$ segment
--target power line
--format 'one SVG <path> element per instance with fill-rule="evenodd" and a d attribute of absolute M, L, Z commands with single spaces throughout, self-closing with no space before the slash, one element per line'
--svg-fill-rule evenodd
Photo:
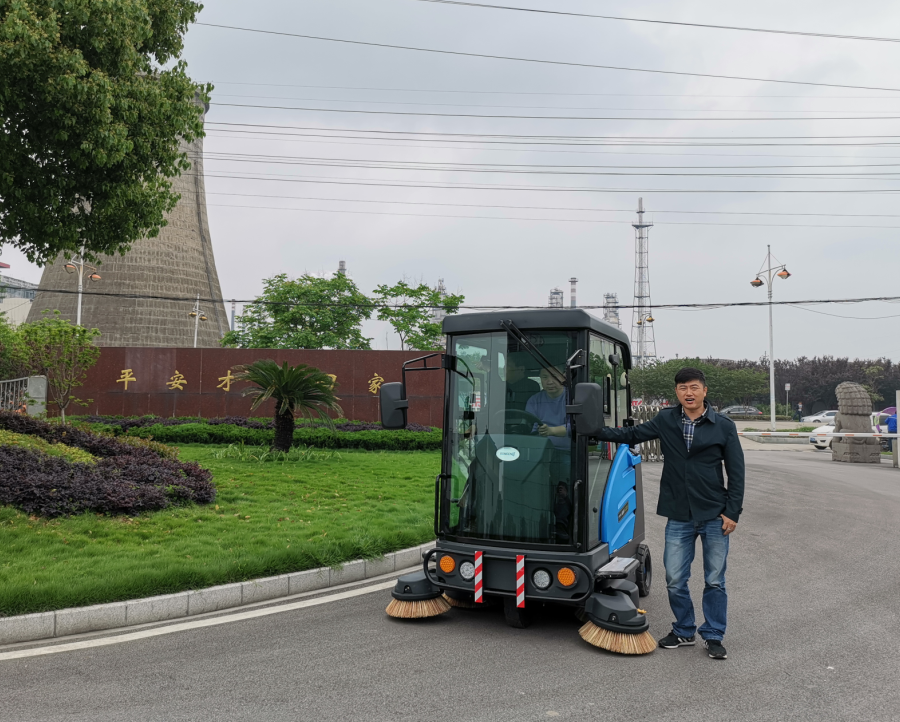
<path fill-rule="evenodd" d="M 760 110 L 750 109 L 694 108 L 656 108 L 593 106 L 502 105 L 471 103 L 426 103 L 390 100 L 384 101 L 357 99 L 293 97 L 262 95 L 250 95 L 215 93 L 216 98 L 241 98 L 279 100 L 292 100 L 312 102 L 353 103 L 368 105 L 395 105 L 429 107 L 467 107 L 490 108 L 535 109 L 560 110 L 603 110 L 677 112 L 703 112 L 714 113 L 737 112 L 766 113 L 788 112 L 799 113 L 848 112 L 846 108 L 838 109 L 795 110 L 785 111 L 774 109 L 764 109 Z M 890 110 L 860 110 L 852 112 L 867 113 L 882 113 L 897 112 Z"/>
<path fill-rule="evenodd" d="M 783 306 L 794 306 L 836 304 L 878 302 L 900 302 L 900 296 L 879 296 L 873 297 L 838 299 L 819 299 L 792 301 L 764 301 L 742 302 L 653 304 L 653 309 L 715 309 L 736 307 Z M 259 299 L 243 300 L 201 297 L 199 301 L 207 303 L 223 303 L 230 302 L 271 306 L 296 306 L 330 308 L 352 307 L 357 308 L 439 308 L 441 304 L 387 304 L 370 301 L 365 303 L 305 303 L 269 301 Z M 123 293 L 83 290 L 83 295 L 124 298 L 136 300 L 156 300 L 193 302 L 197 300 L 196 296 L 165 296 L 136 293 Z M 463 304 L 458 307 L 476 310 L 505 310 L 550 308 L 542 305 L 479 305 Z M 38 289 L 38 293 L 73 295 L 80 292 L 70 289 Z M 582 310 L 597 310 L 605 307 L 601 305 L 578 305 Z M 619 304 L 619 309 L 631 309 L 635 306 Z"/>
<path fill-rule="evenodd" d="M 571 62 L 446 50 L 361 41 L 257 29 L 200 22 L 195 25 L 262 34 L 338 43 L 454 56 L 533 63 L 558 66 L 646 73 L 677 76 L 773 83 L 814 87 L 823 87 L 891 92 L 900 92 L 900 88 L 892 88 L 787 80 L 741 76 L 732 76 L 706 73 L 653 69 Z"/>
<path fill-rule="evenodd" d="M 672 121 L 707 122 L 754 122 L 777 121 L 797 121 L 898 120 L 900 116 L 841 116 L 797 117 L 793 116 L 756 118 L 746 117 L 716 118 L 699 118 L 636 116 L 549 116 L 459 113 L 446 113 L 332 108 L 225 103 L 211 102 L 210 105 L 222 107 L 234 107 L 264 109 L 293 110 L 309 112 L 407 116 L 450 118 L 505 119 L 517 119 L 605 121 Z"/>
<path fill-rule="evenodd" d="M 522 206 L 514 205 L 447 203 L 416 201 L 398 201 L 340 198 L 284 196 L 280 195 L 231 193 L 209 191 L 205 195 L 220 195 L 234 197 L 244 197 L 335 202 L 369 203 L 374 204 L 480 208 L 493 209 L 543 210 L 578 212 L 626 213 L 634 215 L 634 209 L 619 209 L 547 206 Z M 658 214 L 765 216 L 813 217 L 866 218 L 900 218 L 900 214 L 887 214 L 869 213 L 851 214 L 829 213 L 775 212 L 700 211 L 678 210 L 657 210 L 652 211 L 654 216 Z M 194 190 L 181 193 L 194 194 Z M 669 223 L 664 221 L 659 224 Z M 630 225 L 633 221 L 627 221 Z"/>
<path fill-rule="evenodd" d="M 601 15 L 549 10 L 468 2 L 457 0 L 416 0 L 422 2 L 486 9 L 512 11 L 539 14 L 543 14 L 633 22 L 735 31 L 800 36 L 827 39 L 834 39 L 898 43 L 900 39 L 896 38 L 848 35 L 758 28 L 658 20 L 618 16 Z"/>
<path fill-rule="evenodd" d="M 732 194 L 738 193 L 761 194 L 765 193 L 780 194 L 835 194 L 839 193 L 880 195 L 898 193 L 894 190 L 868 189 L 684 189 L 587 188 L 566 187 L 482 184 L 474 185 L 447 182 L 443 184 L 419 182 L 392 182 L 387 179 L 358 179 L 346 178 L 338 180 L 325 176 L 276 176 L 267 178 L 258 176 L 244 176 L 207 173 L 204 178 L 215 178 L 278 182 L 313 183 L 336 185 L 355 185 L 377 187 L 435 188 L 440 189 L 560 192 L 618 193 Z M 189 177 L 194 174 L 186 173 L 182 176 Z"/>
<path fill-rule="evenodd" d="M 448 214 L 424 214 L 375 211 L 361 211 L 341 209 L 319 209 L 226 204 L 206 204 L 210 207 L 236 208 L 245 209 L 324 213 L 343 215 L 370 215 L 400 217 L 452 219 L 471 220 L 490 220 L 575 223 L 608 224 L 632 225 L 632 221 L 624 221 L 599 219 L 518 217 L 500 216 L 487 216 Z M 729 223 L 721 222 L 683 222 L 674 221 L 655 224 L 668 226 L 677 225 L 702 226 L 805 228 L 851 229 L 900 229 L 900 226 L 812 224 Z"/>
<path fill-rule="evenodd" d="M 801 95 L 734 95 L 670 93 L 666 94 L 634 93 L 576 93 L 525 91 L 511 91 L 506 89 L 486 90 L 474 90 L 422 88 L 395 88 L 364 86 L 335 86 L 223 81 L 216 81 L 214 85 L 237 85 L 257 87 L 278 87 L 344 90 L 457 94 L 518 95 L 558 96 L 573 97 L 663 97 L 686 98 L 763 98 L 772 99 L 776 98 L 795 99 L 874 99 L 879 100 L 896 99 L 896 96 L 821 95 L 817 96 Z"/>
<path fill-rule="evenodd" d="M 336 158 L 316 156 L 296 156 L 259 154 L 217 151 L 207 151 L 203 157 L 220 156 L 254 159 L 261 159 L 260 162 L 277 161 L 324 161 L 347 162 L 378 162 L 433 166 L 492 167 L 555 169 L 561 168 L 570 169 L 700 169 L 762 169 L 821 168 L 900 167 L 900 163 L 876 163 L 818 164 L 806 165 L 800 164 L 758 165 L 693 165 L 689 166 L 657 165 L 642 166 L 628 165 L 545 164 L 481 163 L 469 163 L 450 161 L 407 161 L 348 158 Z"/>

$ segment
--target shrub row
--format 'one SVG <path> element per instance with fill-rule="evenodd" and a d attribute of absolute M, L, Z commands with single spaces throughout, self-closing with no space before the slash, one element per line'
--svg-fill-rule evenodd
<path fill-rule="evenodd" d="M 376 430 L 360 430 L 352 432 L 334 432 L 325 427 L 308 427 L 300 426 L 294 430 L 293 444 L 332 449 L 356 449 L 400 451 L 441 449 L 441 431 L 430 429 L 426 432 L 393 431 L 385 430 L 379 426 Z M 127 436 L 150 438 L 168 444 L 200 443 L 205 444 L 244 444 L 248 446 L 258 446 L 271 445 L 274 439 L 274 430 L 249 428 L 225 424 L 195 424 L 171 426 L 156 425 L 128 430 Z"/>
<path fill-rule="evenodd" d="M 0 443 L 0 504 L 12 505 L 27 513 L 50 517 L 87 512 L 129 514 L 158 510 L 172 505 L 190 503 L 209 503 L 215 499 L 216 489 L 212 482 L 212 473 L 195 463 L 184 463 L 171 458 L 173 450 L 155 442 L 138 439 L 118 439 L 67 426 L 40 421 L 24 415 L 0 413 L 0 430 L 27 435 L 51 444 L 63 444 L 80 449 L 97 458 L 96 463 L 81 463 L 18 445 Z"/>
<path fill-rule="evenodd" d="M 0 429 L 0 446 L 10 446 L 30 449 L 51 456 L 61 457 L 73 462 L 92 463 L 96 460 L 91 454 L 81 449 L 61 444 L 48 442 L 38 437 L 15 433 L 4 429 Z"/>
<path fill-rule="evenodd" d="M 168 418 L 155 416 L 125 417 L 92 415 L 88 416 L 71 417 L 73 421 L 95 425 L 101 424 L 116 432 L 124 433 L 136 428 L 147 428 L 151 426 L 162 426 L 166 427 L 199 424 L 214 426 L 226 425 L 252 429 L 274 429 L 274 423 L 272 419 L 232 416 L 206 419 L 195 417 L 176 417 Z M 384 430 L 381 423 L 336 419 L 333 428 L 341 432 L 354 432 L 368 430 Z M 297 419 L 297 426 L 302 427 L 329 428 L 326 423 L 317 419 L 301 419 Z M 406 426 L 406 431 L 429 432 L 433 428 L 419 424 L 411 423 Z"/>

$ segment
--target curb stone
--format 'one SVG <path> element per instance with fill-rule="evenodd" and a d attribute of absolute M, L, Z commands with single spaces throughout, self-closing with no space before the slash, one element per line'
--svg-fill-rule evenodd
<path fill-rule="evenodd" d="M 61 637 L 69 635 L 164 621 L 232 608 L 364 580 L 417 565 L 425 551 L 434 547 L 434 541 L 386 555 L 380 559 L 351 561 L 338 568 L 326 567 L 178 593 L 112 603 L 0 618 L 0 645 L 28 642 Z"/>

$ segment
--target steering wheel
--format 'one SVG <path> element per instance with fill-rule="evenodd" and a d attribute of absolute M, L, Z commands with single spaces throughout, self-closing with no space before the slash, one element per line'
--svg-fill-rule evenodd
<path fill-rule="evenodd" d="M 539 426 L 545 423 L 536 416 L 529 412 L 516 409 L 503 409 L 495 412 L 492 417 L 491 424 L 492 428 L 502 425 L 504 429 L 504 433 L 521 434 L 525 435 L 530 434 L 536 423 Z"/>

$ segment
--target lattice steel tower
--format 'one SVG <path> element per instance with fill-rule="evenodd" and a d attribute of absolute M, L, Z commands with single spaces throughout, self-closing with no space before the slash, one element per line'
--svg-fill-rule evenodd
<path fill-rule="evenodd" d="M 652 321 L 649 276 L 648 230 L 653 224 L 644 220 L 643 198 L 639 198 L 637 223 L 632 224 L 636 231 L 635 244 L 635 275 L 632 331 L 631 335 L 634 366 L 642 367 L 647 360 L 656 360 L 655 336 Z"/>

